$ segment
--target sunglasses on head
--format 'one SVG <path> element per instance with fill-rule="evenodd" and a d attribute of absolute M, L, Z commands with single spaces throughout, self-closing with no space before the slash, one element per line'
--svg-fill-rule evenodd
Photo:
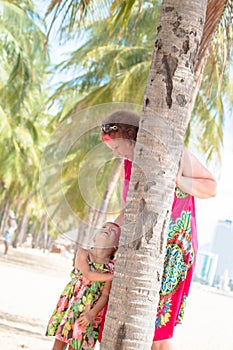
<path fill-rule="evenodd" d="M 105 134 L 107 134 L 113 132 L 117 132 L 119 129 L 119 127 L 113 123 L 110 123 L 106 124 L 102 124 L 101 129 Z"/>

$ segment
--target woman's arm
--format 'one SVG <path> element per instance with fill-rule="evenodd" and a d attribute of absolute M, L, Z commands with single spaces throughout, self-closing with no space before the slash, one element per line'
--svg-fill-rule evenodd
<path fill-rule="evenodd" d="M 113 274 L 109 273 L 105 273 L 94 271 L 91 270 L 88 261 L 88 255 L 86 250 L 81 248 L 81 249 L 78 250 L 76 254 L 75 264 L 75 268 L 79 269 L 82 273 L 84 277 L 91 281 L 103 282 L 112 281 L 113 277 Z"/>
<path fill-rule="evenodd" d="M 79 324 L 83 326 L 87 326 L 89 325 L 91 321 L 93 321 L 98 314 L 104 307 L 108 302 L 110 290 L 111 288 L 111 282 L 106 282 L 101 293 L 100 297 L 92 309 L 89 311 L 82 313 L 79 318 Z"/>
<path fill-rule="evenodd" d="M 124 215 L 125 208 L 124 208 L 122 209 L 121 210 L 121 211 L 119 215 L 115 220 L 114 222 L 118 225 L 121 226 L 123 225 Z"/>
<path fill-rule="evenodd" d="M 177 175 L 176 182 L 177 186 L 183 191 L 196 197 L 201 198 L 208 198 L 216 196 L 216 191 L 217 183 L 214 177 L 204 165 L 202 165 L 198 159 L 185 148 L 183 154 L 181 158 L 179 170 Z"/>

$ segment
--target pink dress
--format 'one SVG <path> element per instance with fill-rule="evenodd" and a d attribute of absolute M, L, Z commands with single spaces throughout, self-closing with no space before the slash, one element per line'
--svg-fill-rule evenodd
<path fill-rule="evenodd" d="M 178 187 L 175 190 L 168 232 L 163 278 L 160 293 L 160 297 L 155 324 L 154 341 L 172 338 L 174 329 L 177 324 L 182 323 L 186 303 L 194 269 L 198 244 L 197 239 L 194 197 L 183 192 Z M 125 159 L 125 180 L 123 192 L 123 199 L 126 201 L 131 173 L 132 163 Z"/>

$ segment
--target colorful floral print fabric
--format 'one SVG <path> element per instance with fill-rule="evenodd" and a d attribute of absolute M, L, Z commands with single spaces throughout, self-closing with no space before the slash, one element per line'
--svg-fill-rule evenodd
<path fill-rule="evenodd" d="M 186 303 L 194 268 L 197 249 L 197 242 L 194 197 L 184 193 L 178 188 L 176 188 L 169 226 L 165 260 L 163 278 L 160 293 L 160 299 L 157 314 L 155 329 L 154 340 L 164 340 L 172 337 L 175 325 L 182 322 Z"/>
<path fill-rule="evenodd" d="M 98 335 L 101 322 L 102 322 L 103 310 L 99 313 L 93 322 L 92 322 L 86 327 L 79 325 L 78 320 L 80 314 L 86 311 L 89 311 L 97 301 L 105 282 L 92 282 L 85 278 L 78 269 L 73 269 L 70 275 L 71 279 L 63 291 L 59 299 L 56 307 L 49 321 L 46 333 L 47 336 L 54 336 L 59 340 L 71 345 L 74 349 L 83 350 L 90 350 L 94 348 Z M 103 272 L 109 272 L 113 273 L 113 269 L 114 265 L 112 261 L 106 264 L 100 264 L 92 263 L 89 258 L 90 267 L 93 271 L 97 270 Z"/>

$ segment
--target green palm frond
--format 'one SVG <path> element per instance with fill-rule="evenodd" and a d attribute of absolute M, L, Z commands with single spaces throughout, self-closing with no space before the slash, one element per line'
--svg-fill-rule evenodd
<path fill-rule="evenodd" d="M 60 17 L 61 21 L 58 30 L 61 36 L 67 37 L 77 35 L 81 25 L 87 28 L 87 27 L 96 23 L 104 18 L 107 22 L 108 30 L 110 36 L 112 35 L 117 27 L 120 27 L 120 31 L 125 33 L 129 30 L 128 26 L 132 15 L 136 13 L 136 19 L 142 18 L 143 14 L 143 8 L 147 8 L 153 12 L 153 8 L 159 8 L 161 4 L 161 0 L 152 1 L 132 0 L 125 1 L 125 0 L 70 0 L 52 0 L 50 6 L 48 7 L 47 14 L 53 15 L 52 22 L 51 20 L 49 34 L 54 24 Z"/>
<path fill-rule="evenodd" d="M 209 55 L 206 66 L 205 68 L 201 86 L 198 94 L 190 123 L 189 130 L 196 130 L 195 135 L 190 134 L 190 141 L 195 140 L 196 146 L 200 149 L 207 155 L 207 159 L 216 158 L 219 160 L 221 159 L 221 150 L 223 142 L 223 132 L 224 118 L 226 103 L 223 102 L 228 101 L 227 105 L 232 105 L 231 89 L 232 85 L 230 78 L 230 67 L 232 64 L 232 48 L 233 38 L 232 15 L 232 2 L 226 0 L 225 10 L 217 28 L 213 39 L 209 48 Z M 186 136 L 186 138 L 186 144 L 188 141 Z"/>
<path fill-rule="evenodd" d="M 137 16 L 136 12 L 129 22 L 128 33 L 124 38 L 120 36 L 120 28 L 117 29 L 110 40 L 105 29 L 105 21 L 99 21 L 97 25 L 89 28 L 88 39 L 81 47 L 70 54 L 70 58 L 60 64 L 59 69 L 63 71 L 72 71 L 74 78 L 62 84 L 57 90 L 52 98 L 57 99 L 64 98 L 64 103 L 67 104 L 65 96 L 71 96 L 71 104 L 78 107 L 83 106 L 87 107 L 96 103 L 100 103 L 121 100 L 129 102 L 141 103 L 144 90 L 146 83 L 148 69 L 150 65 L 153 48 L 154 33 L 152 29 L 146 31 L 145 28 L 156 27 L 159 12 L 157 8 L 153 8 L 150 12 L 143 10 L 139 19 L 137 19 L 137 27 L 133 30 Z M 72 112 L 76 109 L 72 106 L 71 110 Z M 72 102 L 75 97 L 76 103 Z M 64 115 L 69 115 L 69 112 Z"/>
<path fill-rule="evenodd" d="M 43 76 L 40 72 L 45 69 L 46 59 L 43 48 L 45 36 L 35 24 L 28 14 L 19 7 L 6 1 L 2 2 L 3 10 L 1 14 L 1 30 L 0 45 L 3 53 L 0 58 L 1 64 L 1 72 L 2 74 L 0 78 L 1 94 L 0 102 L 2 106 L 7 105 L 11 106 L 11 113 L 14 114 L 19 110 L 26 100 L 30 93 L 33 93 L 32 89 L 37 81 L 37 86 L 42 82 Z"/>
<path fill-rule="evenodd" d="M 44 43 L 45 37 L 41 30 L 34 21 L 40 19 L 34 12 L 34 6 L 32 1 L 28 0 L 23 1 L 0 1 L 1 10 L 0 17 L 1 17 L 0 26 L 1 31 L 0 40 L 1 55 L 0 60 L 1 65 L 0 88 L 0 112 L 1 116 L 0 121 L 1 138 L 0 147 L 1 151 L 0 159 L 1 163 L 0 178 L 8 192 L 15 196 L 17 192 L 21 196 L 25 195 L 25 191 L 34 190 L 36 181 L 38 180 L 38 168 L 40 153 L 43 147 L 41 143 L 44 139 L 46 133 L 42 130 L 46 128 L 42 123 L 42 114 L 44 117 L 45 102 L 43 86 L 46 74 L 44 69 L 48 63 L 48 57 L 44 49 Z"/>
<path fill-rule="evenodd" d="M 210 75 L 214 76 L 213 75 L 213 66 L 209 63 L 206 68 L 206 71 L 199 94 L 198 94 L 190 125 L 191 130 L 195 130 L 195 135 L 191 135 L 191 140 L 196 137 L 196 147 L 202 150 L 203 153 L 206 154 L 207 160 L 210 160 L 215 155 L 219 160 L 221 157 L 221 149 L 223 141 L 223 131 L 224 109 L 224 95 L 219 93 L 219 71 L 215 74 L 214 79 L 212 76 L 212 84 L 210 89 L 209 80 Z M 225 84 L 224 91 L 226 91 L 228 85 L 227 80 L 223 83 Z M 217 66 L 214 67 L 217 69 Z"/>
<path fill-rule="evenodd" d="M 9 5 L 7 6 L 11 6 L 12 10 L 14 8 L 21 12 L 20 13 L 24 14 L 26 13 L 30 15 L 31 16 L 35 16 L 39 18 L 35 12 L 34 7 L 33 1 L 29 0 L 20 0 L 22 1 L 14 0 L 1 0 L 0 2 L 4 3 L 4 6 Z"/>
<path fill-rule="evenodd" d="M 52 19 L 50 25 L 48 33 L 48 38 L 55 23 L 60 19 L 60 23 L 58 29 L 61 39 L 64 34 L 66 38 L 74 35 L 73 29 L 76 28 L 76 34 L 81 25 L 85 25 L 88 21 L 90 23 L 96 22 L 96 20 L 107 16 L 109 7 L 112 1 L 108 0 L 99 0 L 95 1 L 91 0 L 52 0 L 47 10 L 46 16 L 52 15 Z"/>
<path fill-rule="evenodd" d="M 109 175 L 113 169 L 116 159 L 106 164 L 104 155 L 97 157 L 95 152 L 96 146 L 100 141 L 98 133 L 96 129 L 90 130 L 78 137 L 77 132 L 76 120 L 70 126 L 66 124 L 63 132 L 57 134 L 57 138 L 47 147 L 44 156 L 45 162 L 43 167 L 42 190 L 42 194 L 45 199 L 46 204 L 53 216 L 57 216 L 64 219 L 64 225 L 68 225 L 71 211 L 82 220 L 87 214 L 91 205 L 98 208 L 99 205 L 107 186 Z M 119 206 L 119 187 L 112 198 L 112 207 Z M 96 189 L 99 194 L 97 201 L 93 193 Z M 96 172 L 96 176 L 92 177 L 89 175 Z M 91 204 L 86 198 L 92 198 Z M 50 164 L 47 169 L 46 164 Z M 91 183 L 91 178 L 95 182 Z M 78 123 L 82 123 L 81 119 Z"/>

